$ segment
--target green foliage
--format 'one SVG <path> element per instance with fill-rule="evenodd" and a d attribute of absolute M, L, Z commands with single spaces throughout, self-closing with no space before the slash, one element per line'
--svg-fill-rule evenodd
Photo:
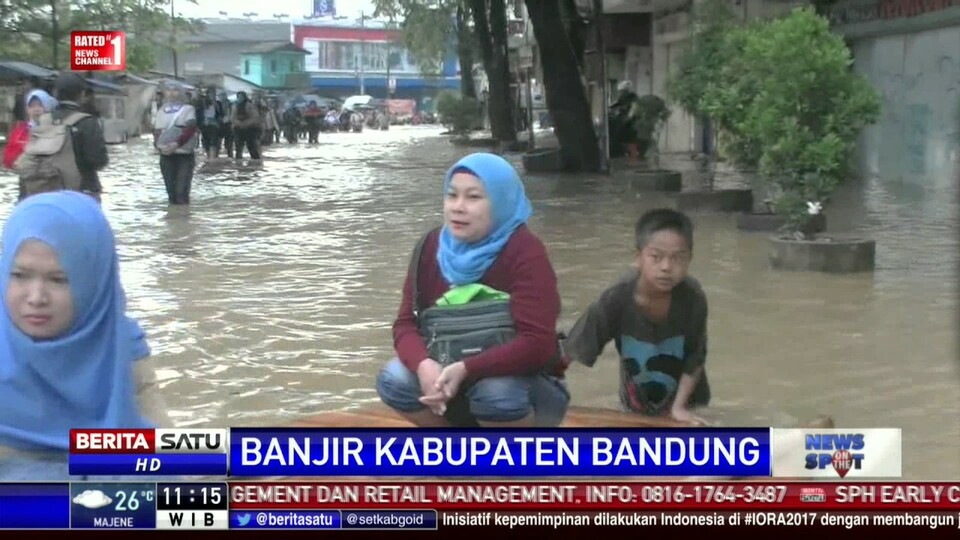
<path fill-rule="evenodd" d="M 739 165 L 758 166 L 761 173 L 774 186 L 776 211 L 786 217 L 788 230 L 808 236 L 808 201 L 826 206 L 835 190 L 850 174 L 848 164 L 861 129 L 879 119 L 880 97 L 867 80 L 851 71 L 852 55 L 841 37 L 831 32 L 828 21 L 809 8 L 794 9 L 785 17 L 734 27 L 725 34 L 719 69 L 712 73 L 699 100 L 698 110 L 708 114 L 718 125 L 723 135 L 724 151 Z"/>
<path fill-rule="evenodd" d="M 649 150 L 655 146 L 657 137 L 660 129 L 670 116 L 670 111 L 663 99 L 654 95 L 645 95 L 637 99 L 637 115 L 634 126 L 637 136 L 638 152 L 641 159 L 645 158 Z"/>
<path fill-rule="evenodd" d="M 706 89 L 717 84 L 720 78 L 721 70 L 731 55 L 727 50 L 729 44 L 725 37 L 737 24 L 736 18 L 725 2 L 721 0 L 709 0 L 695 6 L 693 11 L 692 24 L 693 32 L 678 62 L 678 66 L 675 72 L 669 76 L 667 83 L 667 93 L 670 98 L 692 114 L 703 114 L 703 100 Z"/>
<path fill-rule="evenodd" d="M 476 99 L 465 98 L 454 92 L 444 91 L 439 94 L 436 99 L 436 110 L 443 125 L 456 135 L 464 136 L 471 131 L 476 124 L 479 116 L 479 105 Z"/>
<path fill-rule="evenodd" d="M 373 0 L 376 17 L 387 17 L 393 20 L 402 19 L 403 45 L 415 59 L 422 75 L 428 78 L 435 78 L 441 76 L 443 59 L 458 36 L 458 29 L 455 23 L 457 8 L 464 0 Z"/>
<path fill-rule="evenodd" d="M 27 61 L 56 69 L 65 69 L 69 63 L 69 35 L 73 30 L 119 30 L 127 33 L 127 69 L 132 72 L 149 70 L 154 66 L 158 46 L 170 46 L 170 35 L 189 35 L 203 26 L 200 22 L 179 17 L 170 18 L 170 0 L 19 0 L 15 2 L 0 2 L 0 57 Z M 52 57 L 54 41 L 57 46 L 56 58 Z"/>

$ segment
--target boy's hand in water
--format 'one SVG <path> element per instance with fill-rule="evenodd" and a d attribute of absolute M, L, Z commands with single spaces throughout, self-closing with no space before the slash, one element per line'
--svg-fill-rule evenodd
<path fill-rule="evenodd" d="M 694 414 L 688 409 L 686 407 L 676 406 L 671 409 L 670 416 L 676 421 L 696 424 L 706 426 L 708 423 L 702 418 Z"/>
<path fill-rule="evenodd" d="M 429 407 L 435 414 L 440 415 L 444 414 L 446 407 L 446 400 L 440 400 L 436 398 L 443 395 L 437 392 L 436 387 L 436 382 L 442 371 L 440 364 L 433 359 L 427 358 L 418 365 L 417 373 L 422 395 L 420 401 Z"/>

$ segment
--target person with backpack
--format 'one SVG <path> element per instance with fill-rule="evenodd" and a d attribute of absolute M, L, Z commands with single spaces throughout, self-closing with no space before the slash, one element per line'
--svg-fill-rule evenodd
<path fill-rule="evenodd" d="M 14 169 L 21 177 L 21 200 L 31 195 L 50 191 L 69 190 L 83 192 L 100 201 L 102 189 L 98 174 L 109 162 L 105 140 L 99 120 L 83 110 L 80 100 L 87 85 L 85 80 L 77 74 L 67 72 L 58 76 L 55 83 L 55 92 L 59 104 L 52 114 L 41 116 L 38 123 L 30 131 L 30 136 L 22 154 L 15 162 Z"/>
<path fill-rule="evenodd" d="M 51 113 L 57 107 L 57 101 L 44 90 L 36 89 L 27 94 L 24 100 L 25 104 L 26 120 L 17 122 L 9 135 L 7 144 L 4 149 L 3 164 L 5 168 L 13 170 L 17 160 L 22 154 L 30 138 L 30 131 L 37 125 L 43 115 Z M 22 179 L 19 184 L 19 193 L 18 200 L 22 200 L 25 196 L 25 189 Z"/>
<path fill-rule="evenodd" d="M 183 86 L 179 82 L 170 81 L 165 84 L 165 104 L 158 110 L 154 125 L 156 146 L 160 153 L 160 166 L 170 205 L 189 204 L 189 200 L 195 167 L 195 154 L 199 141 L 196 109 L 186 97 Z"/>

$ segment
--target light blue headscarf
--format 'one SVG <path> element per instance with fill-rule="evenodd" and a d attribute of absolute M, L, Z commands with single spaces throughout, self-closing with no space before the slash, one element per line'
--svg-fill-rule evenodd
<path fill-rule="evenodd" d="M 126 301 L 120 278 L 114 235 L 99 205 L 88 195 L 70 191 L 37 194 L 27 198 L 15 207 L 3 230 L 0 258 L 0 291 L 6 292 L 16 252 L 24 241 L 32 239 L 44 242 L 55 251 L 68 278 L 73 298 L 74 323 L 67 333 L 53 340 L 35 341 L 15 327 L 4 301 L 0 303 L 0 444 L 27 450 L 66 450 L 69 446 L 69 429 L 74 428 L 140 428 L 153 427 L 141 415 L 135 394 L 132 363 L 151 354 L 140 326 L 125 315 Z"/>
<path fill-rule="evenodd" d="M 463 285 L 478 282 L 493 263 L 515 230 L 527 222 L 532 213 L 532 207 L 525 193 L 524 186 L 515 168 L 500 156 L 488 153 L 474 153 L 461 159 L 448 170 L 444 184 L 444 194 L 449 188 L 452 177 L 456 172 L 465 171 L 477 176 L 481 181 L 491 206 L 491 231 L 484 239 L 471 243 L 465 243 L 455 238 L 448 226 L 444 226 L 440 234 L 437 258 L 442 274 L 451 286 Z"/>
<path fill-rule="evenodd" d="M 34 98 L 39 99 L 44 110 L 47 113 L 53 112 L 58 105 L 58 101 L 47 93 L 47 92 L 41 89 L 35 89 L 28 94 L 25 99 L 25 104 L 27 107 Z M 31 120 L 30 123 L 31 127 L 36 124 Z"/>

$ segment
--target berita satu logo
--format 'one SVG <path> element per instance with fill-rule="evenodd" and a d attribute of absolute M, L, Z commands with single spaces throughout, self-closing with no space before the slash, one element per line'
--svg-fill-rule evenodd
<path fill-rule="evenodd" d="M 125 33 L 117 31 L 73 31 L 71 35 L 71 70 L 78 71 L 125 71 Z"/>

